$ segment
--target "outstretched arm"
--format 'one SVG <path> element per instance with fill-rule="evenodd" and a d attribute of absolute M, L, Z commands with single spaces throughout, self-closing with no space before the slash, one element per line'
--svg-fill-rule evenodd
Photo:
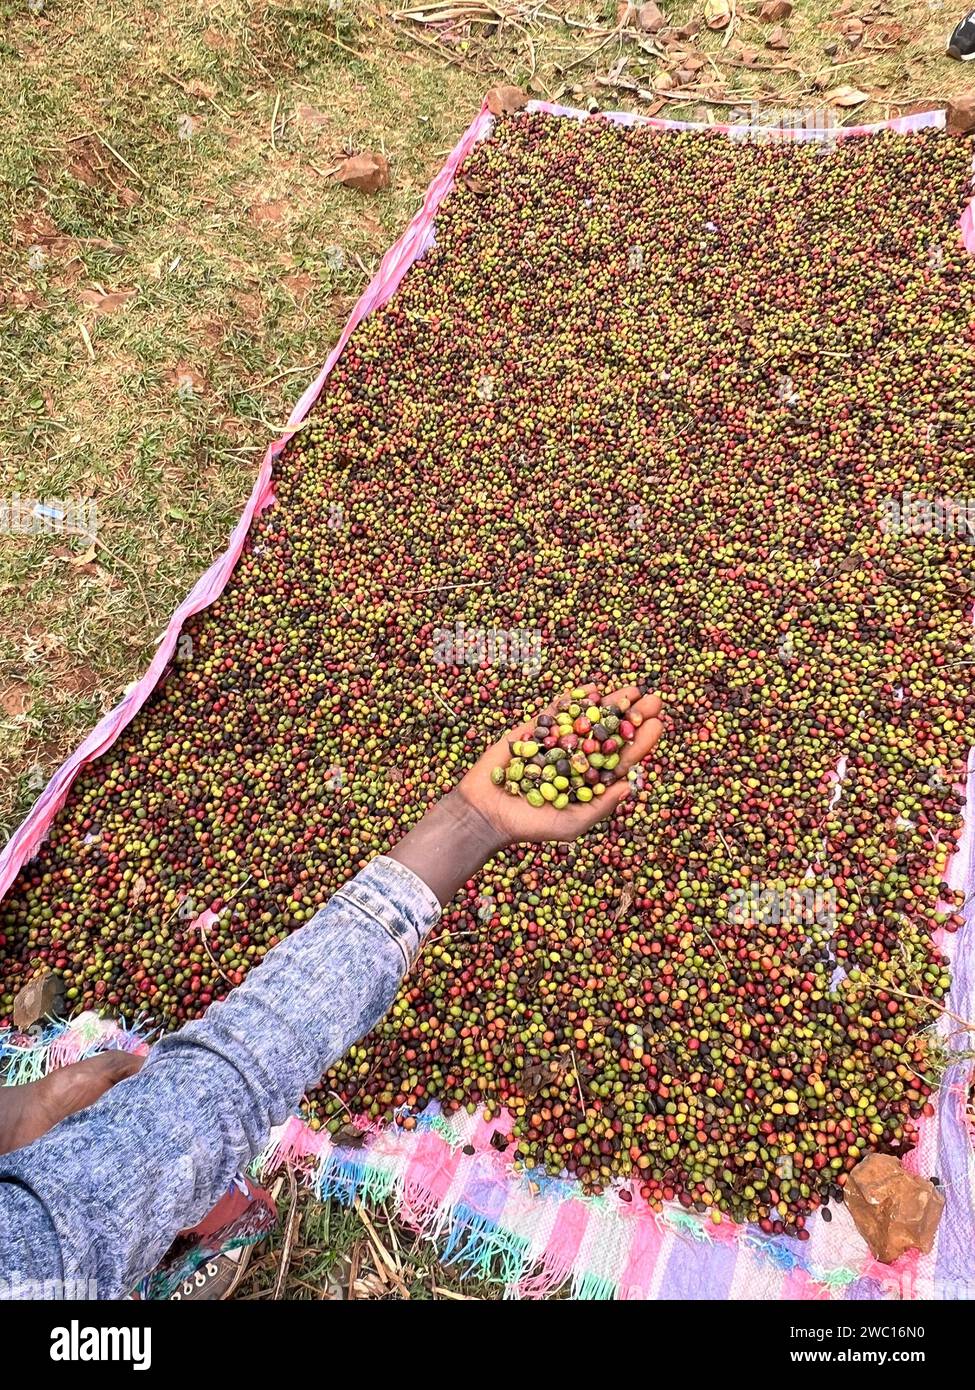
<path fill-rule="evenodd" d="M 441 909 L 433 894 L 411 871 L 381 856 L 336 894 L 309 924 L 274 948 L 244 983 L 199 1020 L 156 1043 L 140 1073 L 119 1083 L 91 1108 L 70 1117 L 30 1146 L 0 1157 L 0 1280 L 30 1285 L 58 1279 L 79 1292 L 95 1287 L 103 1299 L 126 1295 L 161 1258 L 179 1231 L 194 1224 L 224 1195 L 234 1175 L 261 1151 L 271 1128 L 286 1121 L 304 1093 L 390 1007 L 406 968 Z"/>
<path fill-rule="evenodd" d="M 0 1289 L 30 1297 L 44 1281 L 58 1280 L 82 1293 L 94 1287 L 102 1298 L 123 1297 L 156 1265 L 178 1232 L 199 1220 L 223 1195 L 235 1174 L 260 1152 L 272 1128 L 285 1122 L 305 1092 L 391 1005 L 403 976 L 443 906 L 499 848 L 518 840 L 573 839 L 615 808 L 626 792 L 625 783 L 596 802 L 567 812 L 517 805 L 491 782 L 491 769 L 507 751 L 504 741 L 487 752 L 456 789 L 441 800 L 387 855 L 378 857 L 337 893 L 309 924 L 273 949 L 244 983 L 198 1021 L 159 1041 L 138 1074 L 127 1076 L 92 1105 L 31 1142 L 44 1124 L 21 1123 L 11 1131 L 23 1147 L 0 1157 Z M 648 754 L 660 735 L 658 700 L 640 700 L 644 721 L 620 771 Z M 637 701 L 638 690 L 617 694 Z"/>

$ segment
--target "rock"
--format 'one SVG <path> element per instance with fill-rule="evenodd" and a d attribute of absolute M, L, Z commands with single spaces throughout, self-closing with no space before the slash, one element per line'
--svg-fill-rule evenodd
<path fill-rule="evenodd" d="M 975 128 L 975 90 L 957 98 L 949 103 L 947 107 L 947 128 L 949 133 L 957 135 L 969 133 Z"/>
<path fill-rule="evenodd" d="M 363 154 L 351 156 L 345 159 L 335 175 L 336 181 L 347 187 L 353 188 L 366 193 L 372 193 L 389 186 L 390 179 L 388 162 L 382 154 L 367 152 Z"/>
<path fill-rule="evenodd" d="M 923 1253 L 930 1252 L 945 1203 L 944 1197 L 931 1182 L 909 1173 L 894 1156 L 873 1153 L 851 1170 L 845 1189 L 846 1204 L 857 1227 L 876 1259 L 885 1264 L 891 1263 L 908 1250 L 916 1248 Z"/>
<path fill-rule="evenodd" d="M 15 997 L 12 1014 L 15 1028 L 26 1030 L 49 1015 L 55 1015 L 59 1012 L 63 999 L 63 982 L 51 971 L 33 978 Z"/>
<path fill-rule="evenodd" d="M 489 111 L 496 116 L 512 113 L 525 107 L 529 99 L 527 95 L 521 88 L 511 85 L 502 85 L 489 90 L 486 95 L 486 101 Z"/>
<path fill-rule="evenodd" d="M 656 33 L 665 26 L 666 21 L 664 16 L 656 4 L 650 0 L 641 5 L 637 12 L 637 23 L 640 30 L 651 34 Z"/>
<path fill-rule="evenodd" d="M 765 0 L 759 12 L 760 19 L 766 22 L 777 22 L 789 18 L 793 7 L 789 0 Z"/>
<path fill-rule="evenodd" d="M 771 32 L 766 40 L 766 47 L 781 51 L 788 50 L 789 46 L 789 39 L 783 27 L 777 25 Z"/>
<path fill-rule="evenodd" d="M 300 104 L 294 108 L 294 121 L 306 133 L 316 134 L 329 125 L 329 118 L 317 108 L 308 104 Z"/>

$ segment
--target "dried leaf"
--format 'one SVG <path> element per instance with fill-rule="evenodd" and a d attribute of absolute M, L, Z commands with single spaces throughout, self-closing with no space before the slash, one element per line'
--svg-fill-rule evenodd
<path fill-rule="evenodd" d="M 546 1068 L 538 1064 L 525 1067 L 520 1076 L 521 1087 L 526 1098 L 531 1099 L 549 1082 L 550 1075 Z M 492 1135 L 492 1144 L 495 1139 Z"/>
<path fill-rule="evenodd" d="M 301 304 L 312 291 L 314 284 L 311 275 L 300 273 L 282 277 L 282 283 L 297 303 Z"/>
<path fill-rule="evenodd" d="M 29 685 L 19 681 L 15 681 L 0 694 L 0 709 L 7 717 L 18 718 L 25 714 L 31 703 L 31 693 Z"/>
<path fill-rule="evenodd" d="M 390 179 L 388 162 L 383 155 L 373 152 L 367 152 L 362 154 L 351 156 L 344 160 L 335 175 L 336 181 L 347 187 L 353 188 L 365 193 L 374 193 L 389 186 Z"/>
<path fill-rule="evenodd" d="M 126 305 L 137 293 L 136 289 L 106 293 L 91 289 L 82 291 L 79 296 L 81 302 L 91 307 L 99 315 L 111 313 Z"/>
<path fill-rule="evenodd" d="M 48 971 L 32 979 L 15 997 L 13 1007 L 13 1021 L 16 1028 L 25 1029 L 31 1027 L 42 1019 L 59 1013 L 63 1001 L 64 983 L 52 972 Z"/>
<path fill-rule="evenodd" d="M 354 1287 L 355 1300 L 374 1300 L 383 1299 L 387 1296 L 388 1290 L 386 1283 L 376 1274 L 368 1273 L 357 1278 Z"/>
<path fill-rule="evenodd" d="M 365 1146 L 367 1138 L 366 1132 L 350 1123 L 341 1126 L 334 1134 L 333 1141 L 336 1145 L 347 1148 L 359 1149 Z"/>
<path fill-rule="evenodd" d="M 704 17 L 705 23 L 710 30 L 722 30 L 730 23 L 732 16 L 729 0 L 705 0 Z"/>
<path fill-rule="evenodd" d="M 305 133 L 314 133 L 320 131 L 330 123 L 328 117 L 317 108 L 308 104 L 299 104 L 294 111 L 294 121 Z"/>
<path fill-rule="evenodd" d="M 90 565 L 94 563 L 97 555 L 97 546 L 94 544 L 80 555 L 73 555 L 66 557 L 72 566 L 79 567 Z"/>
<path fill-rule="evenodd" d="M 828 93 L 826 99 L 833 105 L 844 108 L 853 107 L 870 100 L 869 94 L 851 86 L 841 86 Z"/>
<path fill-rule="evenodd" d="M 256 203 L 251 206 L 248 211 L 249 218 L 254 225 L 260 225 L 264 223 L 280 223 L 287 212 L 288 202 L 283 199 L 278 199 Z"/>
<path fill-rule="evenodd" d="M 207 383 L 204 377 L 188 364 L 179 364 L 170 375 L 182 395 L 199 394 L 205 391 Z"/>

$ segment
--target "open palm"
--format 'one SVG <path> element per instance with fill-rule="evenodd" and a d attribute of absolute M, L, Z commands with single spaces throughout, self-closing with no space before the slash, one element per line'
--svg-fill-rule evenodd
<path fill-rule="evenodd" d="M 586 695 L 594 701 L 618 706 L 623 711 L 636 710 L 643 717 L 633 741 L 625 745 L 618 766 L 620 781 L 607 787 L 604 794 L 587 803 L 576 803 L 561 809 L 531 806 L 522 796 L 513 796 L 491 781 L 492 770 L 509 762 L 511 742 L 528 738 L 535 724 L 525 723 L 488 748 L 459 784 L 463 794 L 509 843 L 574 840 L 611 814 L 631 792 L 625 773 L 649 755 L 664 729 L 660 719 L 661 701 L 657 695 L 642 695 L 637 687 L 626 687 L 601 697 L 593 684 L 585 688 Z M 541 713 L 553 714 L 558 706 L 556 701 Z"/>

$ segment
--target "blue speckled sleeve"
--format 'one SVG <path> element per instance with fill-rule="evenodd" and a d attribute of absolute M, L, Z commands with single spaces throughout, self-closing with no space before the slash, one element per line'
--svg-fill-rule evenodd
<path fill-rule="evenodd" d="M 157 1042 L 141 1072 L 115 1086 L 94 1106 L 65 1121 L 31 1146 L 0 1157 L 0 1293 L 37 1296 L 37 1287 L 93 1290 L 103 1299 L 124 1296 L 155 1266 L 179 1231 L 198 1222 L 226 1190 L 235 1173 L 260 1152 L 271 1128 L 286 1121 L 304 1093 L 391 1005 L 403 975 L 441 909 L 428 887 L 404 866 L 382 855 L 340 890 L 306 926 L 273 949 L 246 981 L 200 1020 Z"/>

